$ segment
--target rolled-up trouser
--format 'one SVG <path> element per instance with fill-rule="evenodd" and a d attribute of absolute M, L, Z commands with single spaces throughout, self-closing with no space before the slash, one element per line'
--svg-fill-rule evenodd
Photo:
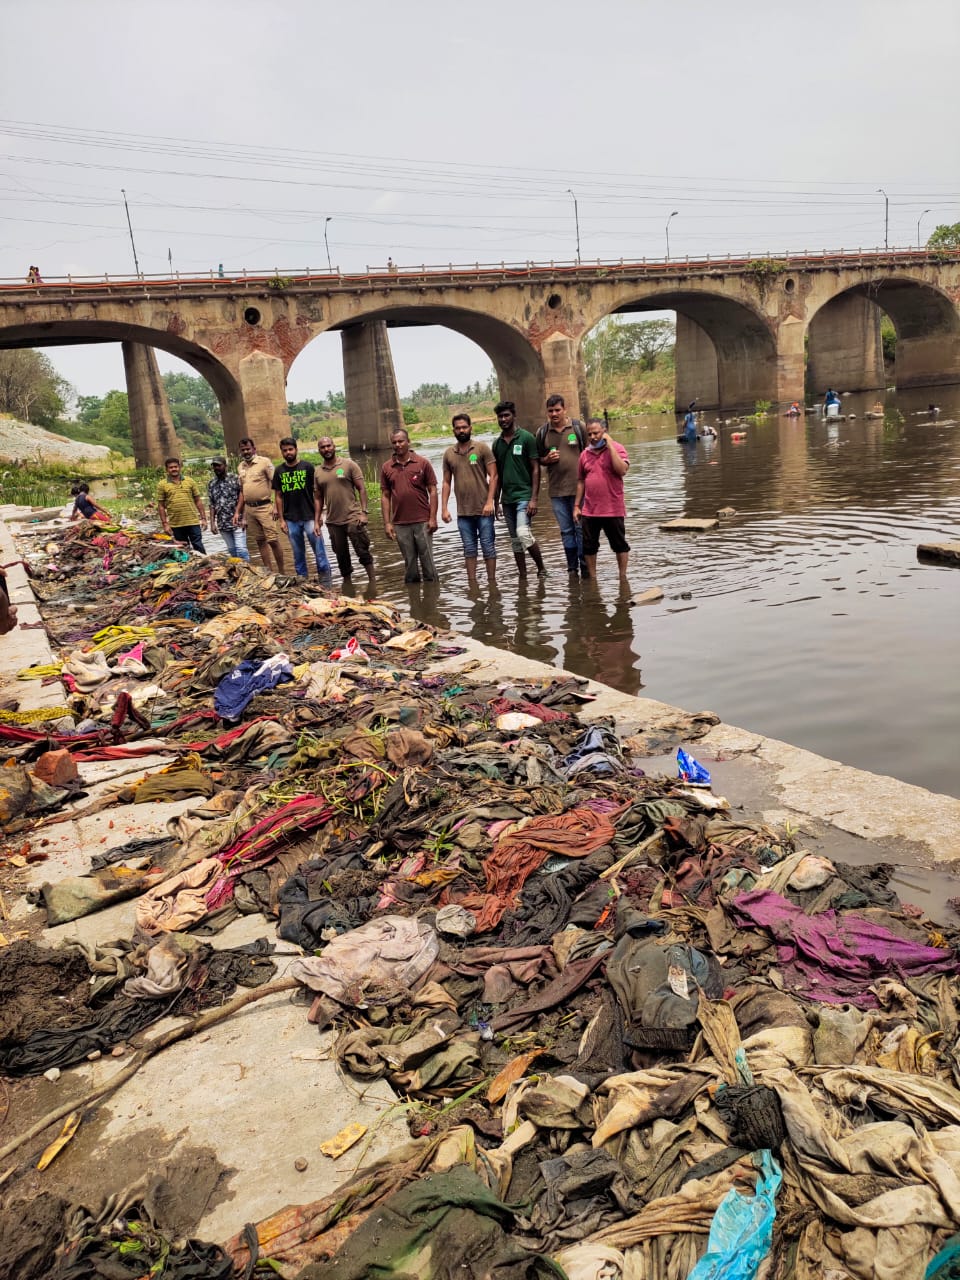
<path fill-rule="evenodd" d="M 481 515 L 473 516 L 457 515 L 458 530 L 466 559 L 477 559 L 479 548 L 485 560 L 496 559 L 495 532 L 494 517 Z"/>
<path fill-rule="evenodd" d="M 568 568 L 572 571 L 578 570 L 583 561 L 583 548 L 581 527 L 573 518 L 575 499 L 573 495 L 551 496 L 551 505 L 560 531 Z"/>
<path fill-rule="evenodd" d="M 427 522 L 419 522 L 411 524 L 395 525 L 396 538 L 404 558 L 406 582 L 421 581 L 421 576 L 426 581 L 435 581 L 437 576 L 432 552 L 430 536 L 427 530 Z"/>
<path fill-rule="evenodd" d="M 255 542 L 259 544 L 264 541 L 270 544 L 279 544 L 280 537 L 279 518 L 273 505 L 267 504 L 260 506 L 254 506 L 247 504 L 244 508 L 244 514 L 246 518 L 248 538 L 251 533 Z"/>
<path fill-rule="evenodd" d="M 353 568 L 350 553 L 351 544 L 356 553 L 360 564 L 368 569 L 373 566 L 373 560 L 370 549 L 370 537 L 367 525 L 356 522 L 346 524 L 332 524 L 328 523 L 327 527 L 333 552 L 336 558 L 340 573 L 345 578 L 351 576 Z"/>
<path fill-rule="evenodd" d="M 517 503 L 503 503 L 503 509 L 511 541 L 512 548 L 515 554 L 521 554 L 533 546 L 536 540 L 529 523 L 529 519 L 527 514 L 528 500 Z"/>
<path fill-rule="evenodd" d="M 308 577 L 308 569 L 306 551 L 306 542 L 309 541 L 316 561 L 318 573 L 325 574 L 330 573 L 330 566 L 321 534 L 316 533 L 314 520 L 296 521 L 287 519 L 287 530 L 293 552 L 295 572 L 299 577 Z"/>
<path fill-rule="evenodd" d="M 237 529 L 229 526 L 219 528 L 219 532 L 224 542 L 228 555 L 244 560 L 249 562 L 249 555 L 247 547 L 246 532 L 242 529 Z"/>

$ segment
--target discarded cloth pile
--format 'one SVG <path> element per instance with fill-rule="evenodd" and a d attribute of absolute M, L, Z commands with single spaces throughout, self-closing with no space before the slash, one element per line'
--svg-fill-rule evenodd
<path fill-rule="evenodd" d="M 170 763 L 88 803 L 118 805 L 161 796 L 188 797 L 163 832 L 98 852 L 81 874 L 37 888 L 50 922 L 62 922 L 135 897 L 135 934 L 127 942 L 69 958 L 68 1006 L 34 1000 L 0 1042 L 0 1071 L 19 1076 L 78 1061 L 75 1048 L 131 1035 L 151 992 L 197 991 L 191 976 L 212 962 L 201 941 L 241 914 L 260 913 L 302 952 L 286 970 L 304 989 L 304 1018 L 334 1033 L 333 1054 L 349 1078 L 387 1081 L 402 1099 L 411 1140 L 319 1202 L 285 1208 L 225 1244 L 237 1276 L 272 1273 L 304 1280 L 382 1275 L 681 1279 L 769 1274 L 922 1280 L 928 1260 L 960 1229 L 960 1065 L 957 936 L 897 899 L 887 866 L 852 867 L 732 812 L 722 798 L 681 778 L 650 777 L 608 723 L 580 718 L 590 695 L 579 680 L 471 683 L 467 672 L 432 674 L 425 665 L 451 645 L 376 603 L 327 597 L 215 557 L 117 577 L 116 609 L 100 604 L 95 629 L 67 601 L 88 560 L 78 557 L 69 580 L 37 567 L 57 614 L 65 662 L 91 686 L 70 695 L 76 723 L 55 741 L 77 764 L 141 750 L 145 740 Z M 51 744 L 48 737 L 9 740 L 22 769 Z M 142 717 L 102 738 L 123 691 Z M 25 810 L 11 821 L 32 838 L 60 815 Z M 114 669 L 130 650 L 144 670 L 128 676 Z"/>

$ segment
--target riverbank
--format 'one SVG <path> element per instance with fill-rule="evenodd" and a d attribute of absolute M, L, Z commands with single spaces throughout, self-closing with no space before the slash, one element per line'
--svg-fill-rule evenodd
<path fill-rule="evenodd" d="M 69 1200 L 95 1187 L 119 1195 L 147 1171 L 164 1172 L 176 1191 L 168 1220 L 204 1239 L 221 1241 L 283 1206 L 315 1201 L 340 1188 L 359 1165 L 390 1152 L 409 1138 L 411 1111 L 381 1074 L 367 1080 L 342 1073 L 335 1056 L 336 1035 L 307 1022 L 309 1000 L 283 989 L 147 1061 L 116 1094 L 89 1109 L 79 1101 L 131 1062 L 133 1047 L 165 1033 L 169 1019 L 119 1042 L 117 1059 L 107 1051 L 58 1075 L 7 1079 L 11 1102 L 0 1137 L 0 1150 L 57 1106 L 83 1111 L 81 1129 L 46 1171 L 36 1171 L 37 1156 L 60 1126 L 52 1126 L 0 1160 L 5 1204 L 55 1191 Z M 384 722 L 431 731 L 433 752 L 450 751 L 447 791 L 470 787 L 454 764 L 470 747 L 505 737 L 494 732 L 492 714 L 472 722 L 456 701 L 465 690 L 514 685 L 534 691 L 560 683 L 567 715 L 588 726 L 610 725 L 648 776 L 676 774 L 674 752 L 684 744 L 713 774 L 713 793 L 726 798 L 730 820 L 782 833 L 808 851 L 851 864 L 893 863 L 892 888 L 942 927 L 956 919 L 943 904 L 960 889 L 948 870 L 960 857 L 960 801 L 856 770 L 732 726 L 592 682 L 567 683 L 558 669 L 457 636 L 424 637 L 390 610 L 365 614 L 366 601 L 341 600 L 343 624 L 375 654 L 367 676 L 361 668 L 347 688 L 368 691 L 375 714 L 364 732 L 382 738 Z M 157 727 L 152 733 L 122 725 L 121 739 L 145 754 L 79 762 L 85 796 L 62 809 L 68 820 L 6 836 L 1 886 L 6 945 L 22 934 L 50 948 L 70 939 L 88 946 L 130 936 L 139 918 L 137 896 L 122 896 L 112 905 L 49 928 L 43 907 L 32 908 L 22 894 L 89 874 L 90 855 L 161 836 L 200 805 L 197 795 L 90 810 L 96 802 L 169 766 L 195 738 L 209 742 L 223 727 L 198 721 L 191 737 L 172 737 L 159 693 L 140 705 Z M 231 607 L 263 607 L 262 633 L 308 636 L 327 653 L 333 633 L 289 630 L 293 597 L 264 577 L 236 578 L 179 598 L 156 586 L 160 574 L 176 582 L 177 565 L 135 578 L 124 546 L 115 546 L 108 570 L 101 554 L 76 560 L 80 582 L 89 565 L 119 576 L 93 594 L 38 608 L 22 565 L 9 569 L 10 590 L 23 622 L 70 633 L 86 615 L 88 627 L 112 621 L 111 605 L 132 582 L 154 617 L 167 617 L 160 684 L 183 688 L 189 707 L 210 708 L 195 684 L 207 661 L 189 639 Z M 16 678 L 24 666 L 59 663 L 78 643 L 53 644 L 42 627 L 18 631 L 0 641 L 0 689 L 24 711 L 62 708 L 69 695 L 52 672 L 50 683 Z M 201 750 L 195 767 L 215 778 L 215 795 L 240 778 L 279 805 L 292 794 L 276 790 L 286 757 L 279 737 L 243 771 L 228 756 Z M 0 556 L 5 564 L 22 557 L 44 564 L 59 558 L 64 533 L 17 527 L 8 508 L 0 525 Z M 392 846 L 413 853 L 429 846 L 428 872 L 449 867 L 453 827 L 437 817 Z M 275 922 L 252 910 L 205 940 L 224 953 L 263 936 L 275 941 Z M 366 1129 L 362 1140 L 338 1161 L 319 1152 L 319 1145 L 352 1123 Z M 411 758 L 404 764 L 402 801 L 415 814 L 422 767 Z M 547 778 L 524 764 L 527 786 L 509 792 L 514 800 L 522 791 L 535 812 Z M 280 941 L 271 982 L 281 981 L 303 947 Z M 219 646 L 219 658 L 248 651 L 255 633 L 238 632 Z M 278 689 L 277 701 L 258 703 L 279 726 L 295 707 Z M 444 706 L 443 725 L 415 713 L 421 694 Z M 379 671 L 400 696 L 386 701 L 365 683 Z M 52 596 L 69 589 L 70 573 L 40 579 Z M 414 1110 L 425 1123 L 444 1105 L 442 1096 Z M 349 719 L 350 698 L 335 705 L 328 726 Z M 312 749 L 308 721 L 299 721 L 297 750 Z M 144 564 L 163 553 L 159 543 L 141 545 Z M 393 650 L 378 647 L 386 634 L 400 643 Z M 486 787 L 492 800 L 503 795 L 492 780 Z M 538 732 L 528 724 L 526 740 L 537 745 Z M 325 682 L 317 697 L 338 697 Z M 375 789 L 349 802 L 361 808 Z M 207 621 L 189 614 L 197 600 Z M 530 760 L 549 760 L 541 748 Z"/>

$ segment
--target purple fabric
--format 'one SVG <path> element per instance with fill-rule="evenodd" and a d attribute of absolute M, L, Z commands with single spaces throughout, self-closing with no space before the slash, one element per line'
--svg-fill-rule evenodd
<path fill-rule="evenodd" d="M 876 1007 L 877 1001 L 868 988 L 882 977 L 908 978 L 929 974 L 958 974 L 960 964 L 954 951 L 923 945 L 901 937 L 881 925 L 852 912 L 839 914 L 831 909 L 811 917 L 801 908 L 776 893 L 761 890 L 739 895 L 731 905 L 732 918 L 741 926 L 765 929 L 777 943 L 778 959 L 787 986 L 795 994 L 827 1004 L 850 1002 L 861 1008 Z"/>

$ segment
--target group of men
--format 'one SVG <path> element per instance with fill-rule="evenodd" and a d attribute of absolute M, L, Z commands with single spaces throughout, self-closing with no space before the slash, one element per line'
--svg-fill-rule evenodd
<path fill-rule="evenodd" d="M 570 574 L 594 579 L 601 534 L 605 535 L 624 578 L 630 549 L 625 536 L 624 478 L 630 465 L 625 448 L 610 437 L 604 420 L 590 418 L 585 425 L 568 417 L 563 396 L 551 395 L 546 403 L 547 419 L 535 435 L 518 424 L 515 404 L 506 400 L 494 407 L 500 433 L 491 446 L 473 439 L 470 415 L 458 412 L 452 419 L 454 442 L 444 453 L 439 501 L 437 475 L 429 460 L 411 449 L 408 431 L 400 427 L 391 434 L 392 455 L 380 469 L 380 500 L 385 534 L 402 552 L 406 583 L 437 580 L 431 541 L 441 519 L 449 524 L 451 494 L 455 494 L 458 526 L 469 583 L 475 587 L 481 555 L 489 583 L 496 580 L 496 518 L 505 520 L 519 576 L 526 577 L 528 555 L 541 578 L 546 572 L 542 552 L 532 529 L 544 475 Z M 240 440 L 238 474 L 228 474 L 225 459 L 214 459 L 208 491 L 211 530 L 221 534 L 229 553 L 248 560 L 246 536 L 252 532 L 265 567 L 285 573 L 281 530 L 289 535 L 297 575 L 308 577 L 307 543 L 312 550 L 320 580 L 332 574 L 321 530 L 325 524 L 340 573 L 346 579 L 352 575 L 351 548 L 372 581 L 368 496 L 361 471 L 351 459 L 338 457 L 332 437 L 319 439 L 320 466 L 299 459 L 297 442 L 290 436 L 279 441 L 282 464 L 258 454 L 252 438 Z M 156 495 L 164 531 L 203 553 L 202 531 L 208 522 L 198 488 L 172 457 Z"/>

